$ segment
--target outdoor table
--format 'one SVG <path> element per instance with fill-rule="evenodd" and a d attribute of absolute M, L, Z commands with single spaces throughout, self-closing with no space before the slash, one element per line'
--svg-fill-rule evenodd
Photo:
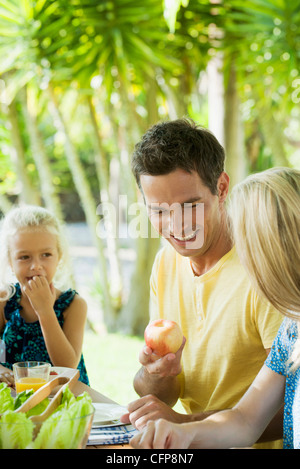
<path fill-rule="evenodd" d="M 91 397 L 93 402 L 98 403 L 112 403 L 116 404 L 116 402 L 107 397 L 95 390 L 90 387 L 79 381 L 78 381 L 72 390 L 72 391 L 76 397 L 86 391 Z M 111 445 L 87 445 L 85 449 L 109 449 L 113 450 L 118 449 L 133 449 L 129 444 L 119 444 L 115 445 Z"/>

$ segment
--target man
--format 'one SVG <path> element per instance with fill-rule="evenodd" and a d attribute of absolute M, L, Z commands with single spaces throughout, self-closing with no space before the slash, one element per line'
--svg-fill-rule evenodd
<path fill-rule="evenodd" d="M 151 222 L 168 243 L 156 256 L 151 277 L 151 319 L 164 318 L 174 320 L 180 325 L 185 338 L 178 352 L 159 358 L 146 345 L 140 353 L 141 368 L 135 377 L 134 386 L 137 393 L 143 397 L 127 406 L 129 413 L 122 418 L 125 423 L 128 419 L 140 429 L 150 420 L 164 418 L 177 422 L 201 420 L 211 413 L 230 408 L 238 402 L 257 374 L 265 360 L 282 320 L 280 314 L 264 301 L 258 298 L 237 256 L 232 241 L 225 203 L 229 188 L 229 178 L 224 170 L 225 152 L 215 137 L 207 130 L 196 126 L 193 122 L 184 119 L 158 124 L 149 129 L 137 145 L 133 156 L 132 167 L 136 180 L 142 192 Z M 187 414 L 180 414 L 172 409 L 179 398 Z M 274 437 L 269 434 L 266 439 Z"/>

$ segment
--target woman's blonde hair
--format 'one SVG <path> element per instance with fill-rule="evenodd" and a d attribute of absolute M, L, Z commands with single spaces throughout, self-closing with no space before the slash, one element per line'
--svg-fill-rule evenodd
<path fill-rule="evenodd" d="M 230 197 L 229 212 L 233 235 L 238 255 L 258 293 L 267 298 L 276 309 L 286 316 L 300 321 L 300 170 L 285 168 L 273 168 L 262 172 L 248 176 L 245 180 L 234 187 Z M 299 352 L 297 360 L 300 365 L 300 348 L 298 347 Z"/>
<path fill-rule="evenodd" d="M 4 301 L 11 297 L 14 294 L 13 279 L 10 272 L 10 258 L 9 241 L 18 231 L 32 229 L 50 232 L 57 237 L 57 246 L 59 258 L 60 259 L 57 271 L 54 279 L 57 283 L 62 284 L 63 277 L 67 275 L 66 265 L 68 261 L 66 241 L 61 227 L 57 219 L 53 216 L 51 212 L 44 208 L 37 206 L 27 205 L 23 205 L 10 210 L 1 222 L 0 227 L 0 282 L 1 300 Z"/>

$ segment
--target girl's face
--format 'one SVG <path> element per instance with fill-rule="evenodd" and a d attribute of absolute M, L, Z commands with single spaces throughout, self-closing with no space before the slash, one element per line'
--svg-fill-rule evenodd
<path fill-rule="evenodd" d="M 56 235 L 48 231 L 44 231 L 37 229 L 25 229 L 17 232 L 9 241 L 9 245 L 10 265 L 17 279 L 21 285 L 26 285 L 29 280 L 36 276 L 44 276 L 50 285 L 56 272 L 60 257 L 58 252 L 57 239 Z"/>

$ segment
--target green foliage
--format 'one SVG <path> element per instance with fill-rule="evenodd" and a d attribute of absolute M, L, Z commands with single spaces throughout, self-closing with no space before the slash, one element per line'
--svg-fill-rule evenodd
<path fill-rule="evenodd" d="M 299 138 L 295 138 L 299 124 L 300 79 L 299 75 L 300 43 L 300 0 L 230 0 L 226 1 L 196 0 L 145 0 L 141 2 L 132 0 L 0 0 L 0 183 L 1 207 L 6 206 L 5 194 L 14 200 L 29 200 L 30 189 L 39 195 L 43 205 L 58 193 L 61 199 L 75 192 L 87 219 L 108 187 L 128 193 L 133 201 L 137 197 L 130 172 L 130 157 L 134 145 L 144 131 L 157 120 L 189 115 L 203 125 L 208 125 L 211 110 L 207 94 L 207 66 L 214 57 L 221 57 L 225 91 L 232 85 L 237 86 L 243 122 L 248 171 L 265 169 L 279 160 L 300 166 L 296 150 Z M 272 135 L 280 133 L 281 155 L 276 155 L 278 145 L 272 143 Z M 17 117 L 14 121 L 9 114 L 10 104 L 17 108 Z M 40 162 L 48 168 L 47 176 L 40 176 Z M 111 180 L 110 166 L 119 167 Z M 20 135 L 20 145 L 12 135 Z M 105 281 L 101 293 L 107 291 Z M 233 69 L 235 83 L 231 83 Z"/>
<path fill-rule="evenodd" d="M 224 26 L 226 33 L 225 43 L 229 53 L 234 53 L 237 57 L 237 64 L 240 74 L 241 89 L 245 88 L 247 84 L 254 88 L 261 100 L 269 100 L 285 114 L 290 112 L 299 102 L 299 82 L 300 38 L 299 34 L 300 22 L 300 0 L 291 2 L 280 0 L 250 0 L 242 1 L 234 0 L 226 3 L 226 16 L 224 16 Z"/>

